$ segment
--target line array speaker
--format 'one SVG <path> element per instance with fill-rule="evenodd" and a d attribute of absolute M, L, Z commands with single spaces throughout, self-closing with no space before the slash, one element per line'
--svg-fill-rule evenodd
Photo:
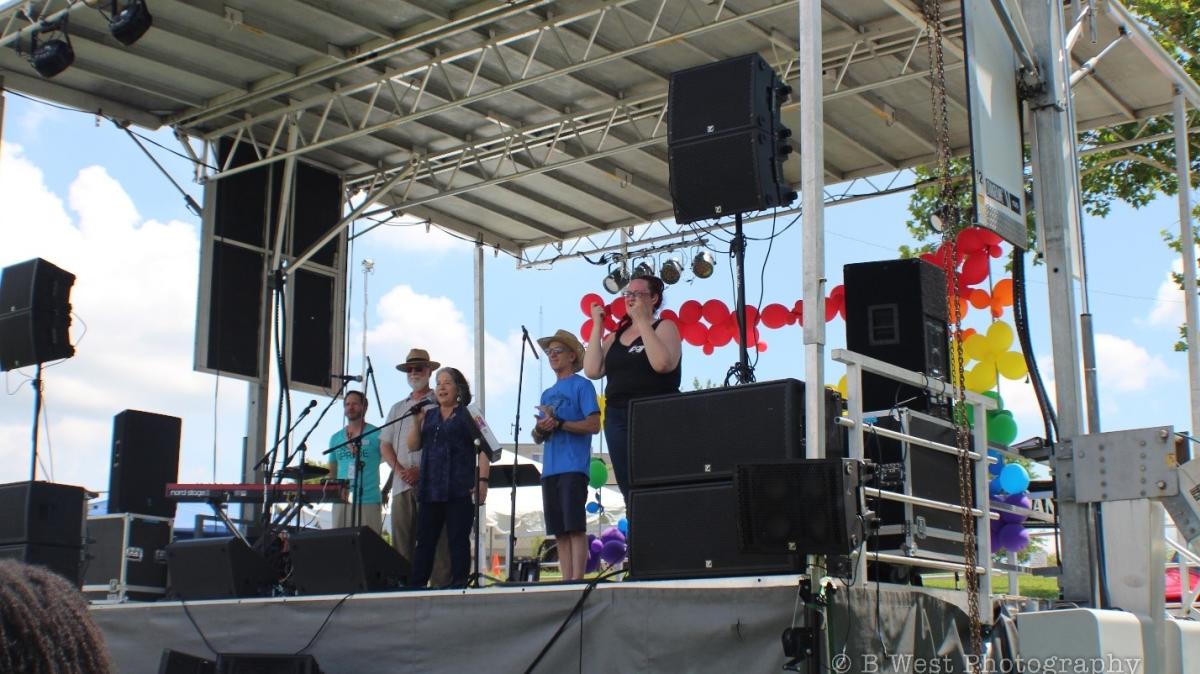
<path fill-rule="evenodd" d="M 69 340 L 70 312 L 69 295 L 76 276 L 40 258 L 5 267 L 0 275 L 0 372 L 72 356 L 75 350 Z"/>
<path fill-rule="evenodd" d="M 779 108 L 790 91 L 763 58 L 755 53 L 673 72 L 669 84 L 668 128 L 668 157 L 671 193 L 677 222 L 682 224 L 737 213 L 761 210 L 790 204 L 796 196 L 783 178 L 781 162 L 792 149 L 786 142 L 791 132 L 780 124 Z"/>

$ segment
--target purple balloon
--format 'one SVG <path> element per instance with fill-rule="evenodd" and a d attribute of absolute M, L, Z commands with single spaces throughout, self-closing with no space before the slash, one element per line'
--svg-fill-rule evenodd
<path fill-rule="evenodd" d="M 1020 524 L 1007 524 L 1000 530 L 999 537 L 1000 542 L 1004 549 L 1015 552 L 1019 552 L 1029 545 L 1030 539 L 1029 531 Z"/>
<path fill-rule="evenodd" d="M 600 558 L 609 565 L 616 565 L 624 559 L 626 554 L 626 545 L 623 541 L 615 540 L 606 541 L 600 554 Z"/>
<path fill-rule="evenodd" d="M 606 543 L 610 541 L 617 541 L 625 543 L 626 539 L 624 534 L 616 527 L 610 527 L 601 534 L 600 540 Z"/>
<path fill-rule="evenodd" d="M 1031 499 L 1025 494 L 1013 494 L 1002 500 L 1010 505 L 1027 509 L 1031 509 L 1032 503 Z M 1018 524 L 1023 522 L 1027 519 L 1025 515 L 1011 514 L 1002 512 L 1000 515 L 1000 521 L 1006 524 Z"/>
<path fill-rule="evenodd" d="M 593 573 L 597 571 L 599 567 L 600 557 L 598 553 L 590 554 L 585 565 L 585 573 Z"/>
<path fill-rule="evenodd" d="M 990 526 L 991 544 L 994 552 L 1000 552 L 1004 547 L 1000 544 L 999 537 L 1000 531 L 1005 525 L 1004 523 L 998 520 L 990 520 Z"/>
<path fill-rule="evenodd" d="M 589 544 L 589 550 L 592 555 L 599 555 L 604 545 L 604 542 L 598 539 L 593 538 Z"/>

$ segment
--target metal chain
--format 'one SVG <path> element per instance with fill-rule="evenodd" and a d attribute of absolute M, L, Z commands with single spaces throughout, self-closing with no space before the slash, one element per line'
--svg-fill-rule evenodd
<path fill-rule="evenodd" d="M 966 404 L 964 362 L 963 356 L 961 295 L 956 271 L 958 254 L 956 239 L 963 226 L 962 215 L 951 174 L 951 147 L 943 49 L 943 31 L 940 0 L 923 0 L 923 10 L 926 26 L 931 88 L 931 117 L 937 132 L 936 144 L 937 180 L 939 184 L 938 207 L 944 223 L 942 247 L 947 252 L 943 256 L 955 356 L 950 377 L 955 384 L 955 403 L 952 413 L 955 422 L 961 520 L 964 542 L 965 581 L 967 593 L 972 657 L 967 665 L 976 672 L 981 661 L 983 651 L 979 608 L 979 585 L 977 575 L 976 522 L 972 512 L 974 504 L 972 461 L 968 455 L 970 448 L 970 433 L 966 415 L 971 413 Z"/>

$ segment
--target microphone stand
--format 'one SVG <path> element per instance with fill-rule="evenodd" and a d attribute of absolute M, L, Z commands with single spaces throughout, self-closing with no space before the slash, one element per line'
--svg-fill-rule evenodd
<path fill-rule="evenodd" d="M 311 405 L 304 409 L 295 421 L 275 444 L 254 466 L 252 470 L 265 469 L 269 462 L 272 466 L 280 447 L 291 435 L 311 409 Z M 272 520 L 269 508 L 272 502 L 270 492 L 273 476 L 271 470 L 263 470 L 263 482 L 264 486 L 262 502 L 262 513 L 260 517 L 260 524 L 265 528 Z M 286 449 L 282 468 L 286 468 L 290 458 L 286 453 Z M 281 474 L 275 483 L 279 484 L 282 480 Z"/>
<path fill-rule="evenodd" d="M 296 452 L 285 458 L 283 467 L 286 468 L 294 457 L 298 455 L 300 460 L 300 470 L 301 480 L 297 495 L 300 507 L 295 510 L 297 514 L 302 513 L 304 508 L 309 504 L 303 489 L 303 479 L 306 462 L 307 441 L 311 435 L 317 428 L 336 400 L 341 396 L 348 384 L 348 380 L 343 380 L 339 389 L 333 396 L 322 410 L 312 427 L 305 433 L 298 446 Z M 287 526 L 288 522 L 282 521 L 283 526 Z M 301 528 L 297 521 L 296 530 Z M 336 474 L 332 477 L 336 480 Z"/>
<path fill-rule="evenodd" d="M 414 407 L 398 418 L 355 436 L 340 444 L 323 451 L 322 455 L 328 455 L 344 447 L 355 445 L 357 452 L 356 463 L 355 486 L 356 506 L 352 517 L 357 527 L 358 514 L 361 504 L 361 494 L 362 490 L 361 469 L 362 464 L 361 453 L 361 447 L 362 439 L 371 435 L 377 434 L 384 429 L 424 410 L 427 405 L 420 405 Z"/>
<path fill-rule="evenodd" d="M 531 339 L 526 327 L 522 324 L 522 342 L 518 381 L 516 412 L 513 428 L 513 462 L 512 466 L 513 484 L 511 488 L 510 509 L 510 531 L 507 549 L 508 575 L 510 581 L 515 575 L 515 562 L 513 557 L 516 543 L 515 522 L 516 500 L 516 478 L 519 461 L 519 455 L 518 451 L 519 443 L 521 403 L 525 356 L 525 347 L 527 343 L 536 360 L 540 360 L 536 346 Z"/>
<path fill-rule="evenodd" d="M 367 365 L 366 376 L 370 383 L 379 409 L 381 418 L 386 419 L 386 414 L 383 412 L 381 399 L 377 385 L 377 379 L 376 379 L 370 357 L 366 356 Z M 365 387 L 367 382 L 364 382 L 364 389 Z"/>

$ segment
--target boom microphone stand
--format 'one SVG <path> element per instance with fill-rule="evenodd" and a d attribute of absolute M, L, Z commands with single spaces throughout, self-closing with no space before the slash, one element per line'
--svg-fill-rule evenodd
<path fill-rule="evenodd" d="M 737 268 L 735 312 L 738 329 L 739 355 L 738 363 L 731 368 L 731 374 L 735 375 L 738 384 L 754 383 L 754 375 L 748 361 L 746 306 L 745 293 L 745 254 L 746 240 L 743 233 L 743 221 L 741 212 L 736 212 L 735 217 L 735 234 L 731 246 Z M 725 384 L 728 385 L 728 374 Z"/>
<path fill-rule="evenodd" d="M 540 360 L 537 348 L 531 339 L 526 327 L 522 324 L 522 345 L 519 372 L 516 411 L 513 429 L 513 455 L 512 474 L 516 476 L 518 468 L 518 452 L 520 427 L 521 397 L 522 392 L 526 343 L 530 348 L 536 360 Z M 510 531 L 507 549 L 508 578 L 511 579 L 516 575 L 514 553 L 516 541 L 515 522 L 516 500 L 515 476 L 511 490 L 510 509 Z"/>

